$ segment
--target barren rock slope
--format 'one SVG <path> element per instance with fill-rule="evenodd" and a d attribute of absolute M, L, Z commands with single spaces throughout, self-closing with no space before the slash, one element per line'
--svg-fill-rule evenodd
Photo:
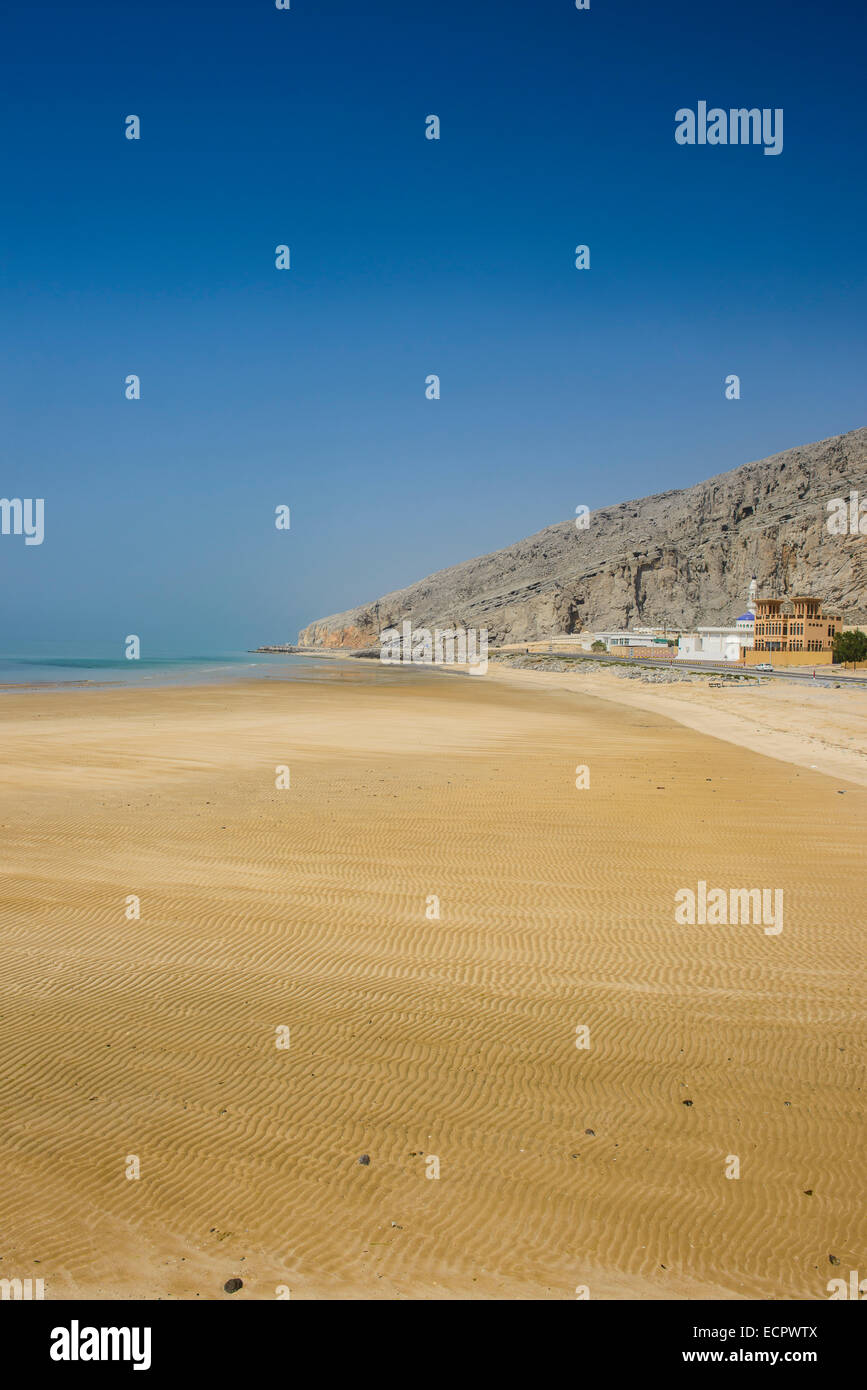
<path fill-rule="evenodd" d="M 380 631 L 407 618 L 417 627 L 486 627 L 492 642 L 520 641 L 584 629 L 665 623 L 680 627 L 731 621 L 743 608 L 751 574 L 757 575 L 760 595 L 810 593 L 841 609 L 846 622 L 864 621 L 867 610 L 867 536 L 830 534 L 826 525 L 828 499 L 848 496 L 851 488 L 867 498 L 867 429 L 863 428 L 742 466 L 697 485 L 603 508 L 591 514 L 589 529 L 578 531 L 573 520 L 560 522 L 499 551 L 450 567 L 372 602 L 311 623 L 299 633 L 300 645 L 354 648 L 378 642 Z"/>

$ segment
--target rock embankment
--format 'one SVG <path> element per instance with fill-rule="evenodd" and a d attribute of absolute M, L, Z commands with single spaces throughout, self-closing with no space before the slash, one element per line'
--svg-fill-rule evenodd
<path fill-rule="evenodd" d="M 622 678 L 637 680 L 651 684 L 706 683 L 711 680 L 718 682 L 722 679 L 745 679 L 756 683 L 756 678 L 711 671 L 702 673 L 667 667 L 662 668 L 621 665 L 617 663 L 585 660 L 571 661 L 543 655 L 533 656 L 516 656 L 488 658 L 491 663 L 516 669 L 566 673 L 582 676 L 604 671 Z"/>

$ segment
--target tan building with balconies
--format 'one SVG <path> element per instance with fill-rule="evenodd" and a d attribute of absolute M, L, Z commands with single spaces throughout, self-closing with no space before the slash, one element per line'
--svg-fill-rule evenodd
<path fill-rule="evenodd" d="M 810 596 L 796 595 L 787 603 L 781 598 L 756 599 L 754 652 L 793 652 L 814 653 L 831 652 L 834 637 L 840 626 L 840 616 L 834 613 L 823 614 L 821 600 Z"/>

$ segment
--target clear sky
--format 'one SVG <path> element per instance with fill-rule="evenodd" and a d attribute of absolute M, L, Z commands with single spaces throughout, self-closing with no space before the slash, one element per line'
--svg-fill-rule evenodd
<path fill-rule="evenodd" d="M 289 12 L 265 0 L 112 3 L 10 4 L 2 24 L 2 497 L 45 498 L 44 544 L 0 535 L 1 651 L 56 640 L 86 652 L 140 634 L 143 653 L 215 651 L 295 638 L 299 626 L 596 506 L 692 483 L 740 463 L 865 424 L 866 10 L 853 0 L 593 1 L 587 12 L 564 0 L 292 0 Z M 677 145 L 675 110 L 709 106 L 784 108 L 784 152 L 766 157 L 760 147 Z M 577 244 L 591 246 L 590 270 L 574 269 Z M 740 375 L 741 400 L 725 400 L 727 374 Z M 441 400 L 425 399 L 425 377 L 441 376 Z M 140 375 L 141 400 L 124 399 L 128 374 Z M 291 246 L 291 270 L 275 269 L 277 245 Z M 274 528 L 277 505 L 291 507 L 291 530 Z M 128 114 L 141 117 L 141 140 L 124 138 Z M 427 115 L 441 117 L 441 140 L 425 139 Z"/>

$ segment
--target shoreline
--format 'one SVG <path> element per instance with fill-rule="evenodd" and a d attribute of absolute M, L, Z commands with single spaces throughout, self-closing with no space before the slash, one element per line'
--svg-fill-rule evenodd
<path fill-rule="evenodd" d="M 621 706 L 656 713 L 694 731 L 752 752 L 861 787 L 867 787 L 867 690 L 857 687 L 812 686 L 766 677 L 759 681 L 752 672 L 732 672 L 682 673 L 683 680 L 670 684 L 642 678 L 641 672 L 652 672 L 659 668 L 631 666 L 586 672 L 531 670 L 512 667 L 495 655 L 489 656 L 486 676 L 470 676 L 462 665 L 435 665 L 420 668 L 435 674 L 457 676 L 480 685 L 487 677 L 516 689 L 583 694 Z M 367 666 L 380 666 L 379 657 L 358 656 L 351 659 Z M 709 683 L 723 681 L 717 690 Z M 810 711 L 820 720 L 814 725 Z"/>
<path fill-rule="evenodd" d="M 457 676 L 479 686 L 486 678 L 517 690 L 584 695 L 624 707 L 660 714 L 691 730 L 740 748 L 862 787 L 867 787 L 867 690 L 840 681 L 839 686 L 816 686 L 769 678 L 746 680 L 743 672 L 682 672 L 678 682 L 665 682 L 666 668 L 604 665 L 604 669 L 564 671 L 515 667 L 508 663 L 511 653 L 489 657 L 486 676 L 470 676 L 461 664 L 410 665 L 405 670 L 433 676 Z M 161 680 L 158 675 L 139 681 L 85 680 L 0 684 L 0 697 L 109 691 L 232 690 L 261 683 L 294 684 L 292 676 L 254 677 L 239 669 L 235 679 Z M 353 668 L 382 669 L 378 656 L 353 654 L 345 649 L 306 649 L 269 654 L 303 656 L 311 661 L 346 662 Z M 400 664 L 387 666 L 390 680 L 399 682 L 404 669 Z"/>
<path fill-rule="evenodd" d="M 488 659 L 487 677 L 516 689 L 583 694 L 621 706 L 660 714 L 690 729 L 734 746 L 867 788 L 867 689 L 848 686 L 843 678 L 834 686 L 813 686 L 771 678 L 745 679 L 742 671 L 679 672 L 681 679 L 673 682 L 665 679 L 671 669 L 603 662 L 588 669 L 558 670 L 512 666 L 516 651 L 496 651 Z M 8 700 L 17 694 L 38 695 L 106 690 L 231 689 L 262 680 L 239 668 L 235 679 L 161 679 L 158 673 L 136 681 L 78 679 L 0 684 L 0 696 Z M 254 650 L 247 655 L 297 656 L 312 662 L 348 663 L 366 669 L 382 667 L 378 655 L 355 655 L 347 649 L 286 647 Z M 458 675 L 479 683 L 485 676 L 470 677 L 462 665 L 436 665 L 406 668 L 435 675 Z M 399 680 L 404 667 L 388 664 L 392 680 Z M 279 674 L 269 678 L 281 683 Z"/>

